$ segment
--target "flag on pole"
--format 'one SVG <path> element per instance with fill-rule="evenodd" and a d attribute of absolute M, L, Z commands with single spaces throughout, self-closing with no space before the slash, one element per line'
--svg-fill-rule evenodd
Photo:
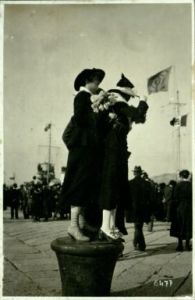
<path fill-rule="evenodd" d="M 44 129 L 44 131 L 48 131 L 51 127 L 51 123 L 49 123 Z"/>
<path fill-rule="evenodd" d="M 182 116 L 181 117 L 181 123 L 180 121 L 181 126 L 187 126 L 187 114 Z"/>
<path fill-rule="evenodd" d="M 175 117 L 170 121 L 170 125 L 173 126 L 180 126 L 184 127 L 182 126 L 187 126 L 187 114 L 182 116 L 178 118 L 175 118 Z"/>
<path fill-rule="evenodd" d="M 147 84 L 148 92 L 149 94 L 154 93 L 156 93 L 162 91 L 168 91 L 168 87 L 169 79 L 170 72 L 172 67 L 170 65 L 170 67 L 161 71 L 154 75 L 149 78 Z"/>

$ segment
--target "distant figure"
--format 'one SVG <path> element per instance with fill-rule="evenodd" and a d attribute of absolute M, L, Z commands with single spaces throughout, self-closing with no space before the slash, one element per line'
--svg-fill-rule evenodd
<path fill-rule="evenodd" d="M 42 183 L 38 182 L 37 183 L 33 185 L 32 192 L 32 209 L 33 221 L 40 221 L 41 216 L 42 212 L 42 189 L 41 184 Z"/>
<path fill-rule="evenodd" d="M 20 187 L 20 194 L 21 202 L 21 206 L 23 213 L 24 219 L 29 219 L 29 210 L 28 199 L 28 195 L 26 186 L 22 184 Z"/>
<path fill-rule="evenodd" d="M 134 247 L 136 250 L 145 251 L 146 246 L 143 232 L 143 228 L 144 222 L 147 223 L 150 221 L 150 214 L 151 216 L 150 207 L 150 200 L 148 197 L 148 189 L 147 189 L 145 180 L 141 177 L 143 171 L 142 170 L 140 166 L 135 166 L 134 171 L 134 176 L 135 176 L 129 183 L 131 202 L 132 222 L 133 220 L 135 229 L 133 243 Z"/>
<path fill-rule="evenodd" d="M 164 207 L 166 215 L 166 221 L 170 222 L 170 207 L 173 200 L 174 190 L 176 185 L 176 181 L 172 180 L 170 180 L 169 184 L 165 187 L 164 192 L 164 199 L 165 199 L 164 203 Z"/>
<path fill-rule="evenodd" d="M 8 189 L 6 185 L 7 184 L 3 184 L 3 210 L 6 210 L 8 205 Z"/>
<path fill-rule="evenodd" d="M 172 220 L 170 231 L 170 236 L 177 237 L 178 239 L 178 244 L 176 250 L 177 251 L 183 251 L 183 240 L 186 240 L 186 244 L 185 247 L 187 251 L 191 250 L 190 240 L 192 237 L 192 183 L 190 180 L 190 174 L 188 170 L 182 170 L 179 174 L 181 180 L 176 186 L 174 194 L 174 200 L 172 204 L 171 211 L 171 222 Z"/>
<path fill-rule="evenodd" d="M 42 208 L 43 210 L 42 215 L 44 218 L 44 220 L 46 223 L 51 216 L 50 198 L 50 192 L 49 187 L 48 187 L 46 182 L 43 182 L 42 189 L 42 194 L 41 192 L 42 200 Z"/>
<path fill-rule="evenodd" d="M 145 193 L 147 200 L 147 202 L 149 206 L 151 214 L 150 216 L 150 220 L 148 224 L 148 231 L 151 232 L 153 231 L 154 219 L 154 204 L 153 206 L 154 198 L 154 188 L 152 182 L 149 178 L 148 174 L 145 172 L 143 172 L 142 177 L 145 181 L 145 183 L 146 193 Z"/>
<path fill-rule="evenodd" d="M 165 217 L 164 206 L 163 202 L 164 200 L 164 191 L 166 184 L 163 182 L 159 184 L 156 189 L 156 196 L 155 194 L 156 201 L 155 216 L 158 221 L 165 221 Z"/>
<path fill-rule="evenodd" d="M 19 201 L 19 190 L 16 183 L 12 185 L 14 186 L 12 187 L 10 201 L 11 199 L 10 207 L 11 205 L 11 219 L 14 219 L 14 216 L 17 220 L 18 219 L 18 215 Z"/>

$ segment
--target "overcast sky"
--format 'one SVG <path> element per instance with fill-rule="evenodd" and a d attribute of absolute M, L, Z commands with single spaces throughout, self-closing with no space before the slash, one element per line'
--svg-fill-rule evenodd
<path fill-rule="evenodd" d="M 175 116 L 175 106 L 168 103 L 175 101 L 176 89 L 180 90 L 180 101 L 187 104 L 181 107 L 181 114 L 188 113 L 188 122 L 187 127 L 181 127 L 181 167 L 191 169 L 191 36 L 191 9 L 190 4 L 138 4 L 99 5 L 5 5 L 4 48 L 4 93 L 5 177 L 9 178 L 15 171 L 17 183 L 31 179 L 36 172 L 37 163 L 47 160 L 48 150 L 46 146 L 48 142 L 48 133 L 44 132 L 45 125 L 49 122 L 53 122 L 52 135 L 52 145 L 57 147 L 52 149 L 52 158 L 55 163 L 57 176 L 59 175 L 60 167 L 66 165 L 67 151 L 61 139 L 62 133 L 72 114 L 73 108 L 73 100 L 75 92 L 73 87 L 74 79 L 82 69 L 95 67 L 104 69 L 107 75 L 102 83 L 102 88 L 109 89 L 115 86 L 120 77 L 122 72 L 133 82 L 138 93 L 142 95 L 147 95 L 147 78 L 161 70 L 170 66 L 175 66 L 171 72 L 168 92 L 162 92 L 150 95 L 148 100 L 149 108 L 146 124 L 140 125 L 134 124 L 133 129 L 129 134 L 128 139 L 129 149 L 132 153 L 129 163 L 130 177 L 132 176 L 131 171 L 135 165 L 140 165 L 152 176 L 164 173 L 175 172 L 177 168 L 176 153 L 176 131 L 169 123 L 171 118 Z"/>

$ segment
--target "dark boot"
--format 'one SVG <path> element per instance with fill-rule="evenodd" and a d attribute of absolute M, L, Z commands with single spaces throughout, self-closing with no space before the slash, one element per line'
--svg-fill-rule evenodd
<path fill-rule="evenodd" d="M 183 243 L 181 238 L 178 238 L 178 244 L 176 250 L 177 251 L 182 252 L 183 250 Z"/>
<path fill-rule="evenodd" d="M 71 220 L 70 225 L 68 229 L 68 232 L 69 236 L 75 240 L 84 242 L 88 242 L 90 240 L 89 237 L 85 236 L 82 232 L 79 225 L 79 216 L 81 212 L 81 207 L 72 206 L 71 209 Z"/>
<path fill-rule="evenodd" d="M 186 239 L 186 241 L 185 250 L 190 251 L 192 251 L 192 246 L 190 244 L 190 239 Z"/>

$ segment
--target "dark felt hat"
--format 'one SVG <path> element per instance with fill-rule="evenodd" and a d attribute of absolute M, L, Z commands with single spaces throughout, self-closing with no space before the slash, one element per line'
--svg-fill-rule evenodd
<path fill-rule="evenodd" d="M 189 177 L 190 173 L 189 171 L 185 169 L 185 170 L 180 171 L 179 176 L 182 178 L 187 179 Z"/>
<path fill-rule="evenodd" d="M 100 82 L 102 81 L 105 75 L 105 73 L 102 69 L 98 69 L 95 68 L 91 69 L 85 69 L 78 74 L 75 80 L 74 85 L 75 90 L 77 91 L 79 90 L 81 86 L 85 86 L 86 82 L 86 80 L 91 80 L 91 78 L 96 77 L 99 81 Z"/>
<path fill-rule="evenodd" d="M 124 74 L 121 74 L 121 79 L 118 81 L 117 86 L 122 87 L 126 87 L 124 88 L 128 87 L 132 89 L 133 87 L 134 89 L 134 85 L 130 82 L 130 80 L 125 77 Z"/>
<path fill-rule="evenodd" d="M 124 94 L 126 94 L 130 96 L 130 97 L 134 97 L 137 96 L 133 90 L 134 86 L 128 78 L 123 75 L 125 74 L 121 74 L 121 78 L 117 83 L 117 85 L 116 83 L 118 89 Z"/>

